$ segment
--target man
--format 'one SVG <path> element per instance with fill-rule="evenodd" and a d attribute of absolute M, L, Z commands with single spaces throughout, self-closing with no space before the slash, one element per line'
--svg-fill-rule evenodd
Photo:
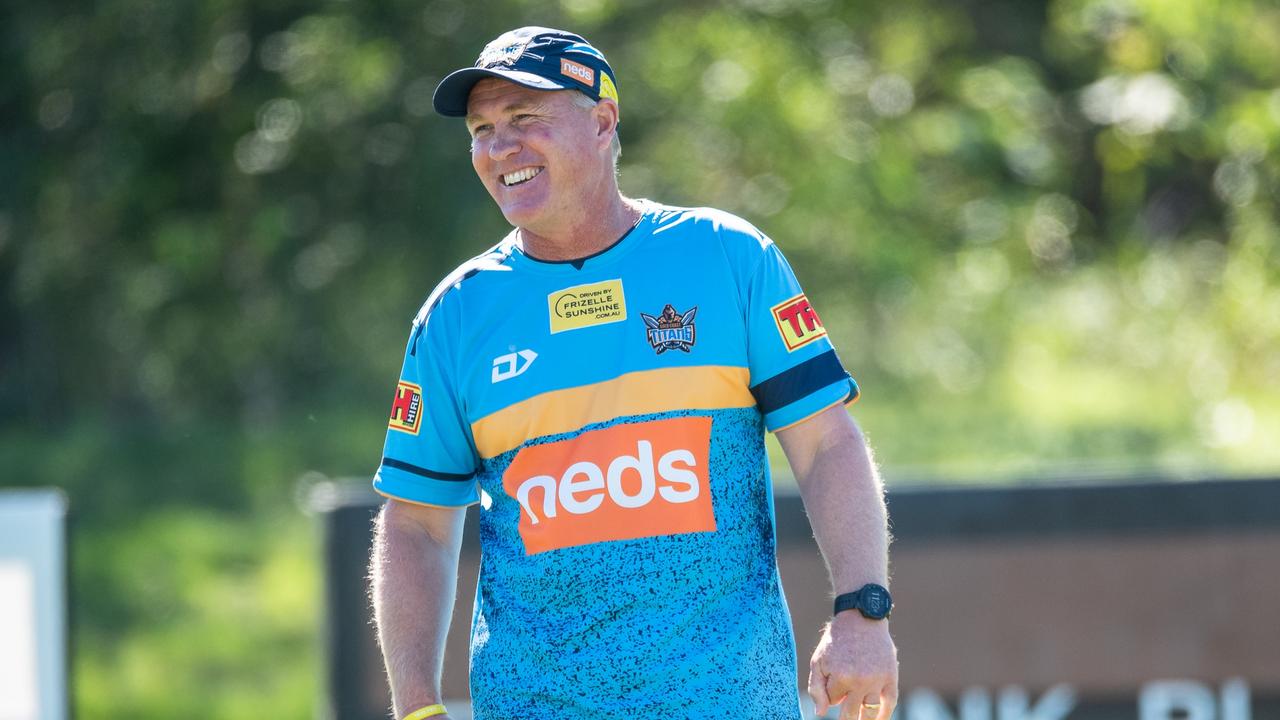
<path fill-rule="evenodd" d="M 376 617 L 397 718 L 444 717 L 439 682 L 466 505 L 480 502 L 482 565 L 473 619 L 470 669 L 474 713 L 481 720 L 536 718 L 799 718 L 794 643 L 776 569 L 771 487 L 762 434 L 775 431 L 793 469 L 837 594 L 836 614 L 822 635 L 810 666 L 809 691 L 819 712 L 842 702 L 842 719 L 887 720 L 897 698 L 897 655 L 887 627 L 887 529 L 881 486 L 861 436 L 843 407 L 858 394 L 779 249 L 753 226 L 721 211 L 670 207 L 621 196 L 616 181 L 619 99 L 614 72 L 599 52 L 578 35 L 532 26 L 508 32 L 488 45 L 476 65 L 446 76 L 435 92 L 436 111 L 465 118 L 477 175 L 514 229 L 499 245 L 458 268 L 435 289 L 414 321 L 375 488 L 389 498 L 378 520 L 371 574 Z"/>

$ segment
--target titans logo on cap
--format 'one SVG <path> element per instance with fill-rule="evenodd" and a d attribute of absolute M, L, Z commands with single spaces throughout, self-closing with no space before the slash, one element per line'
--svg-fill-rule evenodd
<path fill-rule="evenodd" d="M 479 57 L 475 66 L 482 68 L 489 68 L 500 65 L 509 67 L 515 64 L 531 41 L 532 37 L 510 43 L 506 38 L 500 38 L 486 46 Z"/>

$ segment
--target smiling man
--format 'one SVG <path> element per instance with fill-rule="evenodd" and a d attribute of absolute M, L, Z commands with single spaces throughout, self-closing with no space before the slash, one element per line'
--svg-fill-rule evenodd
<path fill-rule="evenodd" d="M 617 186 L 619 99 L 615 75 L 602 54 L 577 34 L 526 26 L 490 42 L 475 65 L 447 76 L 435 91 L 435 107 L 442 115 L 465 118 L 475 172 L 514 230 L 494 248 L 457 268 L 433 291 L 414 320 L 374 487 L 388 498 L 377 523 L 370 578 L 379 634 L 398 718 L 447 717 L 438 688 L 466 506 L 479 502 L 482 564 L 473 617 L 470 668 L 476 719 L 694 717 L 799 718 L 794 642 L 776 567 L 771 486 L 763 433 L 775 432 L 795 473 L 814 532 L 830 570 L 836 600 L 810 664 L 809 691 L 819 711 L 840 703 L 842 719 L 887 720 L 897 699 L 897 655 L 888 630 L 887 525 L 883 491 L 865 442 L 843 406 L 859 394 L 778 247 L 749 223 L 719 210 L 674 207 L 623 197 Z"/>

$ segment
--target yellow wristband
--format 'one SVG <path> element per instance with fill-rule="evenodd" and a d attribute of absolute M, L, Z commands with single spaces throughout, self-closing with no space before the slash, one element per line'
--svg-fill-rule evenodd
<path fill-rule="evenodd" d="M 447 714 L 447 710 L 443 704 L 435 704 L 423 707 L 405 716 L 402 720 L 421 720 L 439 715 Z"/>

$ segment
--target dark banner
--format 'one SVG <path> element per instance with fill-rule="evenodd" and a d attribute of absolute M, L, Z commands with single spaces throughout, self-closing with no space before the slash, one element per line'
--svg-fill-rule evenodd
<path fill-rule="evenodd" d="M 898 720 L 1280 720 L 1280 480 L 1220 480 L 1191 482 L 1074 483 L 996 488 L 901 489 L 888 494 L 893 528 L 892 585 L 897 607 L 891 620 L 900 655 L 903 695 Z M 325 519 L 328 559 L 328 698 L 335 718 L 358 720 L 387 718 L 388 696 L 369 617 L 365 581 L 372 518 L 380 502 L 361 485 L 325 487 L 317 495 Z M 776 500 L 779 564 L 795 627 L 802 668 L 830 611 L 830 585 L 798 496 L 779 490 Z M 467 634 L 479 557 L 475 517 L 470 517 L 460 567 L 459 594 L 447 647 L 443 690 L 449 698 L 467 698 Z"/>

